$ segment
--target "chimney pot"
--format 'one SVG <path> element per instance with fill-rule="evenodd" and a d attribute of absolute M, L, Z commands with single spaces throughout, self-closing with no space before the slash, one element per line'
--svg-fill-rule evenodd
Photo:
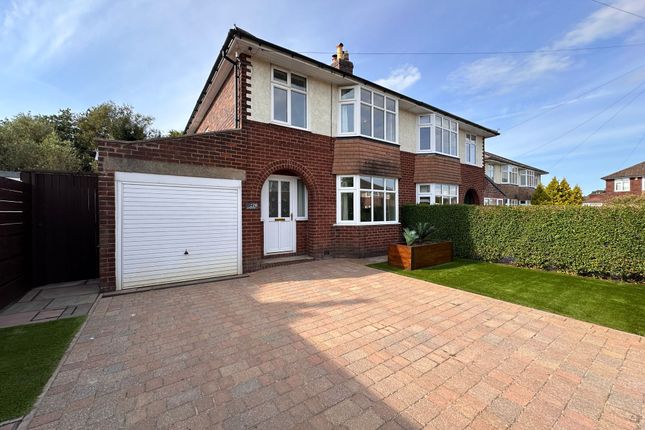
<path fill-rule="evenodd" d="M 353 74 L 353 63 L 349 59 L 349 52 L 342 50 L 344 46 L 342 42 L 337 45 L 336 54 L 332 55 L 332 61 L 331 66 L 340 70 L 345 73 Z"/>

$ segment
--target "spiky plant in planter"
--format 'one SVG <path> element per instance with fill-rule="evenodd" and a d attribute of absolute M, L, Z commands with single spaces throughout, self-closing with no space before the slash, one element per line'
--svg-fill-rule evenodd
<path fill-rule="evenodd" d="M 426 222 L 419 222 L 412 228 L 404 228 L 402 233 L 406 244 L 394 244 L 389 246 L 388 251 L 388 263 L 394 266 L 410 270 L 446 263 L 452 261 L 453 253 L 452 242 L 441 242 L 431 243 L 431 235 L 436 231 L 435 227 Z"/>

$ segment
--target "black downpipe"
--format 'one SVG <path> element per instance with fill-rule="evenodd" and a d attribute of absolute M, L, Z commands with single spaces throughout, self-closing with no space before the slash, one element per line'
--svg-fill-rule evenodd
<path fill-rule="evenodd" d="M 239 71 L 239 59 L 236 58 L 236 61 L 231 60 L 222 50 L 222 57 L 227 61 L 234 65 L 235 85 L 235 127 L 236 129 L 240 127 L 239 120 L 239 116 L 240 106 L 238 105 L 239 101 L 239 93 L 238 95 L 239 87 L 238 89 L 240 76 Z"/>

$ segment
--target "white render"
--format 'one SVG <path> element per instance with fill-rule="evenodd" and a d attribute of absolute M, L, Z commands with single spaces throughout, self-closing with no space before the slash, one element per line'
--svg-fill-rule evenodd
<path fill-rule="evenodd" d="M 339 85 L 323 81 L 304 72 L 300 63 L 297 70 L 281 65 L 274 66 L 287 72 L 293 71 L 307 78 L 307 112 L 308 124 L 307 129 L 313 133 L 335 137 L 339 134 L 338 126 L 339 118 L 339 89 L 346 85 Z M 250 119 L 260 122 L 269 123 L 275 123 L 271 117 L 272 91 L 271 87 L 272 65 L 262 57 L 254 56 L 250 61 L 252 65 L 250 82 L 251 88 Z M 418 121 L 419 113 L 404 109 L 399 104 L 397 129 L 398 133 L 398 141 L 401 151 L 416 153 L 418 145 Z M 461 162 L 465 164 L 465 133 L 476 134 L 476 166 L 483 167 L 483 137 L 475 132 L 472 127 L 466 130 L 463 123 L 459 122 L 458 145 L 458 155 Z"/>
<path fill-rule="evenodd" d="M 217 179 L 117 172 L 115 176 L 116 198 L 116 289 L 124 289 L 242 274 L 241 210 L 241 180 Z"/>

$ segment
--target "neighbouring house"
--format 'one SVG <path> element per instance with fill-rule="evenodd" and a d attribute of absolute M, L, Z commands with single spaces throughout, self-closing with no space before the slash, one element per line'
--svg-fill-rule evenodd
<path fill-rule="evenodd" d="M 433 106 L 378 85 L 355 74 L 348 52 L 339 44 L 330 66 L 259 38 L 239 28 L 231 29 L 188 121 L 184 136 L 133 142 L 99 141 L 99 163 L 101 288 L 105 291 L 234 275 L 303 258 L 322 258 L 326 256 L 366 256 L 384 254 L 389 244 L 400 240 L 399 207 L 404 204 L 423 202 L 434 204 L 482 203 L 486 186 L 484 171 L 484 139 L 496 136 L 498 132 Z"/>
<path fill-rule="evenodd" d="M 532 196 L 537 185 L 541 183 L 541 176 L 549 173 L 548 172 L 489 152 L 485 152 L 484 157 L 486 181 L 486 186 L 484 194 L 484 205 L 507 205 L 511 206 L 520 205 L 530 205 Z"/>
<path fill-rule="evenodd" d="M 616 197 L 627 195 L 642 195 L 645 191 L 645 161 L 636 164 L 608 175 L 601 178 L 605 183 L 605 189 L 595 191 L 584 198 L 583 206 L 601 206 L 608 201 Z"/>

